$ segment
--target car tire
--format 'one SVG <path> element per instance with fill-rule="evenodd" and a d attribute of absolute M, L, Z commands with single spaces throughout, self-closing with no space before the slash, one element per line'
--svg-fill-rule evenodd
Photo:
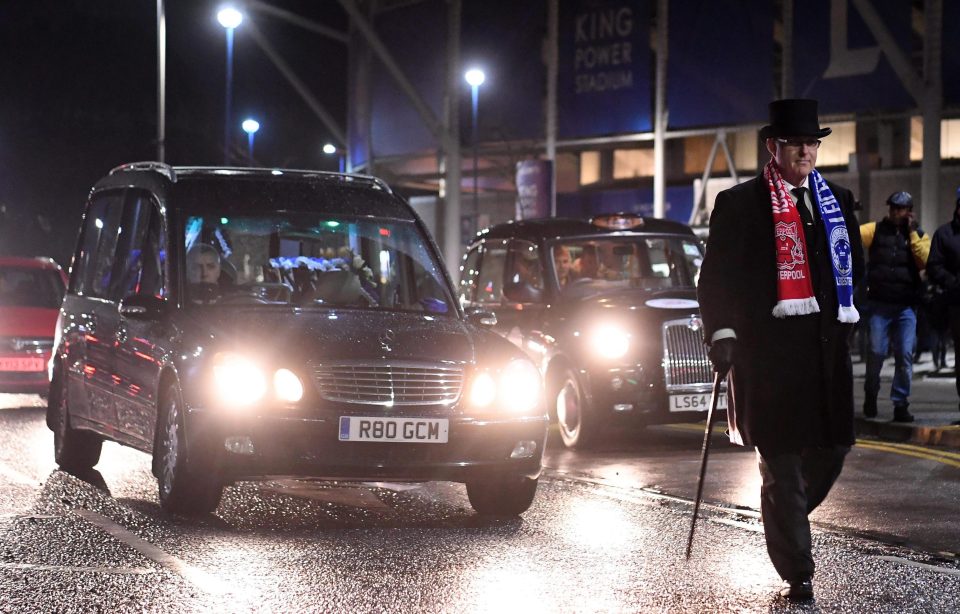
<path fill-rule="evenodd" d="M 223 491 L 223 485 L 210 467 L 195 466 L 199 463 L 190 464 L 187 454 L 182 399 L 177 386 L 170 386 L 160 398 L 157 448 L 154 454 L 159 454 L 158 489 L 160 505 L 165 510 L 172 513 L 190 516 L 204 515 L 213 512 L 219 504 Z"/>
<path fill-rule="evenodd" d="M 577 375 L 573 369 L 566 368 L 557 383 L 553 396 L 553 411 L 556 416 L 561 438 L 565 446 L 569 448 L 587 448 L 596 443 L 599 436 L 599 427 L 594 417 Z"/>
<path fill-rule="evenodd" d="M 54 435 L 54 450 L 55 460 L 59 467 L 68 472 L 74 472 L 88 470 L 92 468 L 98 463 L 102 448 L 102 439 L 92 432 L 76 429 L 71 426 L 68 394 L 65 379 L 62 375 L 58 374 L 54 381 L 55 392 L 50 399 L 53 421 L 52 428 Z"/>
<path fill-rule="evenodd" d="M 538 485 L 538 479 L 532 479 L 525 476 L 513 475 L 499 475 L 467 480 L 466 487 L 469 500 L 475 511 L 482 515 L 505 516 L 516 516 L 528 510 L 533 501 Z"/>

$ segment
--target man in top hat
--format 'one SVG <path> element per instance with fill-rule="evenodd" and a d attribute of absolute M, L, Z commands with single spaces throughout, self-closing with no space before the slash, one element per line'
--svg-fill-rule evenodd
<path fill-rule="evenodd" d="M 887 197 L 888 215 L 878 222 L 869 222 L 859 227 L 863 246 L 868 251 L 867 274 L 867 301 L 866 306 L 869 337 L 863 411 L 865 417 L 872 418 L 877 416 L 877 400 L 880 384 L 880 372 L 892 337 L 895 369 L 891 390 L 895 422 L 910 422 L 914 420 L 908 409 L 911 386 L 913 357 L 917 330 L 917 307 L 923 295 L 923 284 L 919 273 L 925 268 L 930 248 L 930 237 L 918 228 L 913 216 L 913 199 L 909 193 L 899 190 Z"/>
<path fill-rule="evenodd" d="M 927 262 L 927 272 L 930 279 L 941 288 L 948 307 L 948 320 L 956 354 L 960 356 L 960 186 L 957 189 L 954 214 L 951 221 L 939 227 L 934 233 Z M 960 368 L 957 368 L 956 384 L 958 395 L 960 395 Z M 954 425 L 960 425 L 958 420 Z"/>
<path fill-rule="evenodd" d="M 721 377 L 729 373 L 728 425 L 732 442 L 757 448 L 761 477 L 761 510 L 768 553 L 778 573 L 787 583 L 780 594 L 790 600 L 812 600 L 814 567 L 808 516 L 824 499 L 840 473 L 846 453 L 854 442 L 852 368 L 847 339 L 859 316 L 853 304 L 853 285 L 863 272 L 863 257 L 858 223 L 853 212 L 854 198 L 850 191 L 824 179 L 815 169 L 820 140 L 832 131 L 819 125 L 816 100 L 786 99 L 770 103 L 770 123 L 759 132 L 772 158 L 757 177 L 717 195 L 711 219 L 705 259 L 701 271 L 698 291 L 710 359 Z"/>

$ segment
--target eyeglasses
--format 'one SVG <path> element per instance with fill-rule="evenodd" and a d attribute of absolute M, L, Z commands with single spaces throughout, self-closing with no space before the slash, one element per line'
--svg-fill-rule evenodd
<path fill-rule="evenodd" d="M 783 145 L 798 149 L 805 146 L 809 148 L 816 149 L 821 145 L 821 141 L 816 139 L 804 138 L 791 138 L 787 139 L 783 138 L 776 138 L 777 142 Z"/>

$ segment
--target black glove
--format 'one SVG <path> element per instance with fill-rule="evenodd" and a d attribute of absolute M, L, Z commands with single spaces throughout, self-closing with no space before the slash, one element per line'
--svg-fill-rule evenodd
<path fill-rule="evenodd" d="M 712 364 L 715 371 L 720 375 L 721 379 L 726 377 L 733 363 L 736 345 L 736 339 L 731 337 L 717 340 L 712 343 L 708 351 L 708 356 Z"/>

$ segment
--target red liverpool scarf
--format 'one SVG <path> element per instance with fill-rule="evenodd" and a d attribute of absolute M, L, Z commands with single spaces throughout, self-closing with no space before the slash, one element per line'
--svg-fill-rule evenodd
<path fill-rule="evenodd" d="M 772 312 L 775 317 L 782 318 L 788 316 L 816 313 L 820 310 L 814 294 L 808 260 L 802 221 L 797 207 L 786 191 L 781 175 L 771 159 L 764 168 L 763 173 L 768 185 L 773 213 L 776 248 L 778 301 Z"/>

